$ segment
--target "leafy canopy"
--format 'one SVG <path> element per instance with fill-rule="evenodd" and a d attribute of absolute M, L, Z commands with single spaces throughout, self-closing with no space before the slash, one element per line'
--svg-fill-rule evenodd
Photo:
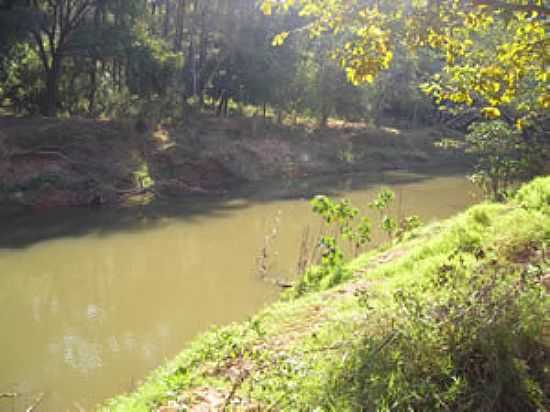
<path fill-rule="evenodd" d="M 513 107 L 518 127 L 522 128 L 528 121 L 550 108 L 550 43 L 547 33 L 550 7 L 545 0 L 526 1 L 518 0 L 341 0 L 262 0 L 261 9 L 266 15 L 295 9 L 308 23 L 298 31 L 306 31 L 312 39 L 327 34 L 339 39 L 331 54 L 346 71 L 348 79 L 355 84 L 372 83 L 378 73 L 389 68 L 396 49 L 403 47 L 414 55 L 420 48 L 433 50 L 442 57 L 442 66 L 440 72 L 427 80 L 422 86 L 423 91 L 434 97 L 437 103 L 450 102 L 464 106 L 480 105 L 485 116 L 491 120 L 502 115 L 500 107 Z M 273 41 L 274 46 L 282 45 L 290 33 L 285 32 L 276 36 Z"/>

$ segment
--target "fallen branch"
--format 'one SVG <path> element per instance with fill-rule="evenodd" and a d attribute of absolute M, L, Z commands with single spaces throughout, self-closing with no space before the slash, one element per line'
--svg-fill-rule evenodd
<path fill-rule="evenodd" d="M 20 396 L 18 393 L 0 393 L 0 398 L 14 398 Z"/>
<path fill-rule="evenodd" d="M 26 409 L 26 412 L 33 412 L 36 408 L 41 402 L 45 394 L 44 393 L 40 393 L 35 399 L 33 403 Z"/>
<path fill-rule="evenodd" d="M 294 285 L 294 283 L 292 282 L 285 281 L 276 279 L 275 282 L 276 285 L 281 288 L 292 288 Z"/>
<path fill-rule="evenodd" d="M 132 196 L 141 195 L 145 194 L 150 193 L 156 194 L 155 190 L 151 187 L 146 187 L 148 188 L 135 188 L 123 190 L 124 189 L 116 190 L 116 194 L 119 196 Z"/>
<path fill-rule="evenodd" d="M 34 151 L 25 151 L 13 153 L 11 155 L 11 159 L 40 157 L 66 161 L 66 162 L 71 163 L 76 163 L 60 151 L 54 150 L 36 150 Z"/>
<path fill-rule="evenodd" d="M 281 288 L 282 289 L 289 289 L 294 286 L 294 282 L 291 282 L 287 280 L 276 278 L 264 276 L 262 276 L 262 281 L 270 283 Z"/>
<path fill-rule="evenodd" d="M 274 284 L 274 285 L 284 289 L 293 287 L 294 283 L 292 282 L 277 278 L 275 278 L 263 276 L 262 279 L 263 281 L 268 282 Z"/>
<path fill-rule="evenodd" d="M 231 390 L 224 402 L 223 408 L 220 410 L 227 410 L 231 403 L 231 402 L 235 395 L 237 391 L 248 376 L 250 374 L 249 371 L 245 370 L 240 374 L 234 382 Z"/>
<path fill-rule="evenodd" d="M 276 216 L 274 220 L 273 227 L 270 233 L 265 236 L 264 243 L 260 251 L 260 254 L 257 258 L 257 270 L 260 277 L 265 280 L 267 278 L 269 270 L 269 259 L 270 255 L 269 251 L 271 243 L 277 238 L 279 232 L 279 228 L 281 219 L 281 212 L 279 211 Z"/>

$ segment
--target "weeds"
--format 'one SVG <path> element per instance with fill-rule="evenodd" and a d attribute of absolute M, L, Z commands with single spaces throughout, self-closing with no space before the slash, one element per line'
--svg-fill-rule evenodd
<path fill-rule="evenodd" d="M 346 241 L 348 247 L 352 249 L 352 253 L 355 257 L 361 248 L 370 241 L 370 221 L 365 217 L 360 218 L 358 209 L 352 206 L 348 200 L 336 202 L 325 196 L 317 196 L 311 202 L 314 212 L 320 215 L 323 220 L 325 230 L 321 232 L 318 242 L 314 247 L 314 251 L 319 250 L 320 260 L 316 266 L 310 266 L 313 262 L 307 262 L 304 258 L 308 248 L 302 241 L 301 253 L 298 266 L 306 269 L 291 293 L 295 296 L 300 296 L 311 290 L 331 287 L 349 278 L 350 273 L 345 266 L 345 257 L 344 250 L 339 241 L 341 239 Z M 311 256 L 318 256 L 315 252 Z"/>
<path fill-rule="evenodd" d="M 381 334 L 367 336 L 344 367 L 340 371 L 329 391 L 329 398 L 340 400 L 346 409 L 379 410 L 526 411 L 543 410 L 548 401 L 545 397 L 543 384 L 548 374 L 543 365 L 550 353 L 538 340 L 545 312 L 548 308 L 540 282 L 542 267 L 530 270 L 512 265 L 506 257 L 498 256 L 499 250 L 479 249 L 467 253 L 458 248 L 446 258 L 432 275 L 412 287 L 396 290 L 392 297 L 391 327 Z"/>
<path fill-rule="evenodd" d="M 299 297 L 310 291 L 326 289 L 334 286 L 350 278 L 351 272 L 346 264 L 347 260 L 344 250 L 351 250 L 351 257 L 357 257 L 371 240 L 371 223 L 368 218 L 359 216 L 359 209 L 355 207 L 346 199 L 336 202 L 325 196 L 317 196 L 311 202 L 314 212 L 320 215 L 323 220 L 324 225 L 313 247 L 309 247 L 309 229 L 304 233 L 298 266 L 301 276 L 292 292 L 292 297 Z M 417 216 L 411 216 L 404 218 L 399 222 L 388 214 L 390 203 L 395 199 L 395 195 L 390 189 L 383 189 L 369 206 L 377 211 L 379 216 L 379 226 L 388 236 L 390 242 L 404 240 L 407 234 L 423 225 Z"/>
<path fill-rule="evenodd" d="M 258 410 L 378 411 L 437 410 L 460 411 L 543 411 L 549 408 L 548 388 L 550 351 L 544 333 L 550 306 L 543 284 L 550 269 L 547 249 L 550 242 L 550 222 L 547 211 L 550 177 L 537 180 L 520 190 L 515 200 L 507 204 L 481 204 L 450 220 L 421 229 L 422 237 L 405 241 L 406 254 L 391 262 L 367 268 L 365 277 L 320 293 L 310 293 L 298 299 L 276 303 L 248 322 L 211 331 L 197 340 L 168 366 L 156 372 L 135 394 L 112 401 L 108 410 L 146 411 L 199 393 L 206 387 L 223 394 L 222 403 L 233 406 L 232 399 L 246 405 L 256 405 Z M 323 200 L 323 213 L 337 221 L 333 207 Z M 353 264 L 365 266 L 377 254 L 371 251 L 369 260 L 362 256 Z M 193 408 L 192 400 L 177 403 L 182 407 Z M 349 216 L 350 204 L 337 208 Z M 236 369 L 235 379 L 229 375 Z"/>

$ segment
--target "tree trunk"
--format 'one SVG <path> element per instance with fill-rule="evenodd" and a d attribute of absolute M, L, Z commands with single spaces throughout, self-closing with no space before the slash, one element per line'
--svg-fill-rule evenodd
<path fill-rule="evenodd" d="M 326 128 L 328 123 L 329 114 L 327 112 L 323 111 L 321 114 L 320 121 L 320 128 Z"/>
<path fill-rule="evenodd" d="M 165 12 L 163 24 L 163 28 L 162 37 L 167 41 L 168 37 L 170 30 L 170 25 L 172 17 L 172 5 L 171 0 L 165 0 L 164 5 Z"/>
<path fill-rule="evenodd" d="M 176 17 L 176 23 L 174 41 L 174 45 L 173 47 L 175 52 L 181 52 L 183 43 L 183 29 L 185 13 L 186 9 L 184 8 L 186 7 L 185 0 L 178 0 L 177 6 Z"/>
<path fill-rule="evenodd" d="M 58 82 L 59 73 L 60 61 L 59 57 L 53 56 L 51 67 L 46 71 L 46 97 L 44 115 L 48 117 L 56 117 L 57 115 Z"/>
<path fill-rule="evenodd" d="M 97 63 L 95 59 L 94 59 L 89 73 L 90 77 L 90 90 L 88 98 L 88 113 L 90 117 L 94 117 L 95 107 L 95 101 L 97 86 L 97 78 L 96 74 L 97 70 Z"/>
<path fill-rule="evenodd" d="M 123 85 L 123 81 L 122 76 L 124 72 L 123 69 L 122 62 L 119 62 L 118 64 L 117 79 L 117 89 L 119 93 L 122 91 Z"/>
<path fill-rule="evenodd" d="M 205 107 L 204 106 L 204 91 L 207 86 L 207 74 L 205 70 L 208 52 L 208 40 L 209 34 L 206 25 L 207 12 L 208 11 L 206 6 L 201 13 L 201 29 L 199 49 L 198 76 L 197 80 L 198 84 L 199 103 L 201 108 Z"/>

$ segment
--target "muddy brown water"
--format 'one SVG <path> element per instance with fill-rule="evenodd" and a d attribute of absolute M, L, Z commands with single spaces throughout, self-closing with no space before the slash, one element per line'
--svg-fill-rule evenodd
<path fill-rule="evenodd" d="M 0 392 L 17 392 L 20 397 L 0 399 L 0 411 L 24 411 L 41 392 L 44 396 L 36 411 L 93 410 L 94 405 L 110 397 L 130 390 L 153 369 L 177 354 L 191 338 L 211 327 L 245 319 L 276 298 L 278 291 L 274 286 L 259 279 L 256 273 L 256 257 L 275 220 L 280 220 L 278 234 L 271 246 L 273 275 L 290 275 L 294 274 L 300 240 L 304 226 L 318 227 L 320 221 L 311 212 L 307 199 L 320 193 L 349 198 L 363 209 L 381 186 L 389 186 L 399 195 L 393 212 L 405 215 L 416 213 L 426 222 L 452 215 L 476 201 L 473 187 L 461 174 L 443 175 L 402 172 L 377 175 L 299 180 L 245 188 L 237 193 L 206 199 L 173 200 L 142 207 L 112 210 L 55 210 L 1 218 L 0 253 Z"/>

